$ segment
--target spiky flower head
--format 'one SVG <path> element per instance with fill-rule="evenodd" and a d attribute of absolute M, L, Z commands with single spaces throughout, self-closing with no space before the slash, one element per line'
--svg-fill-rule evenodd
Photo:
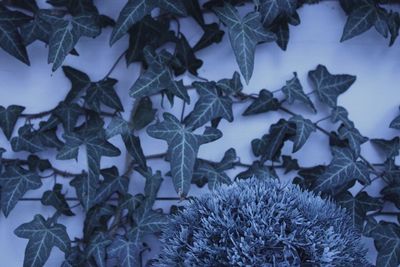
<path fill-rule="evenodd" d="M 170 223 L 165 229 L 161 240 L 163 247 L 156 266 L 203 266 L 281 266 L 370 266 L 364 258 L 366 251 L 361 244 L 359 232 L 353 227 L 350 216 L 342 209 L 329 200 L 325 200 L 312 193 L 303 191 L 295 185 L 283 185 L 277 180 L 272 179 L 262 180 L 254 178 L 239 182 L 227 187 L 222 187 L 210 193 L 190 201 L 182 211 L 172 217 Z"/>

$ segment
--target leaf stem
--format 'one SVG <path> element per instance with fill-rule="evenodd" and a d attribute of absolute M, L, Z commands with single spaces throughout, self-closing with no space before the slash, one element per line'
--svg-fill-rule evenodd
<path fill-rule="evenodd" d="M 50 167 L 50 168 L 53 172 L 51 176 L 53 175 L 57 175 L 66 178 L 77 177 L 75 176 L 81 175 L 81 173 L 77 174 L 78 173 L 72 173 L 65 171 L 59 169 L 53 166 Z M 1 161 L 5 164 L 12 164 L 19 163 L 23 165 L 25 165 L 29 164 L 28 160 L 14 159 L 2 158 Z"/>
<path fill-rule="evenodd" d="M 117 66 L 118 64 L 122 59 L 126 53 L 126 51 L 124 51 L 116 60 L 110 69 L 106 74 L 103 79 L 103 80 L 109 77 L 114 70 Z"/>
<path fill-rule="evenodd" d="M 315 126 L 316 125 L 321 122 L 327 120 L 331 118 L 331 115 L 329 115 L 327 116 L 322 118 L 314 122 Z"/>

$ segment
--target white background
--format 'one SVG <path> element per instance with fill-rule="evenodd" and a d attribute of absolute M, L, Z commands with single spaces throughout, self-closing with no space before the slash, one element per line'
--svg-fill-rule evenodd
<path fill-rule="evenodd" d="M 325 65 L 332 74 L 344 73 L 358 76 L 355 84 L 339 98 L 339 103 L 349 111 L 350 117 L 363 135 L 373 138 L 391 138 L 399 133 L 388 128 L 390 121 L 397 115 L 400 102 L 398 87 L 400 80 L 400 48 L 398 43 L 388 49 L 388 40 L 384 39 L 373 30 L 344 43 L 339 42 L 346 17 L 336 1 L 330 1 L 315 5 L 302 7 L 299 11 L 301 23 L 298 27 L 290 27 L 290 40 L 286 53 L 273 43 L 257 46 L 254 73 L 249 85 L 244 88 L 244 93 L 256 93 L 264 87 L 272 91 L 282 87 L 286 81 L 292 77 L 292 72 L 296 71 L 306 92 L 311 92 L 310 84 L 307 78 L 307 72 L 320 64 Z M 28 47 L 32 67 L 23 65 L 0 49 L 0 104 L 4 106 L 15 104 L 26 106 L 25 113 L 35 113 L 53 108 L 63 99 L 70 88 L 70 84 L 61 69 L 51 73 L 51 65 L 47 64 L 47 48 L 41 43 L 37 42 Z M 220 127 L 225 135 L 219 140 L 201 147 L 199 157 L 219 161 L 225 151 L 231 147 L 235 148 L 242 162 L 251 163 L 254 159 L 251 152 L 250 141 L 261 136 L 268 130 L 271 123 L 286 115 L 276 112 L 247 117 L 240 116 L 249 103 L 234 106 L 235 121 L 231 123 L 222 120 Z M 127 47 L 129 41 L 126 37 L 116 43 L 113 47 L 109 48 L 110 29 L 105 29 L 97 39 L 82 38 L 76 47 L 80 57 L 68 56 L 64 64 L 79 69 L 88 74 L 93 81 L 100 80 L 107 72 L 116 59 Z M 13 234 L 14 229 L 22 223 L 31 221 L 34 214 L 40 213 L 44 216 L 50 216 L 55 211 L 50 207 L 44 207 L 38 202 L 20 201 L 7 219 L 0 215 L 0 252 L 1 266 L 14 267 L 22 266 L 24 250 L 27 243 L 27 239 L 20 239 Z M 232 73 L 238 69 L 226 34 L 223 42 L 198 52 L 197 56 L 205 62 L 198 75 L 214 80 L 231 77 Z M 294 155 L 302 166 L 312 166 L 318 164 L 328 164 L 331 160 L 327 137 L 320 133 L 314 133 L 312 137 L 300 151 Z M 129 88 L 138 76 L 139 66 L 134 63 L 127 68 L 124 62 L 120 63 L 110 77 L 118 79 L 116 88 L 125 108 L 124 118 L 128 118 L 132 103 L 128 95 Z M 73 210 L 78 216 L 60 219 L 66 225 L 71 239 L 82 236 L 82 211 L 80 207 Z M 143 130 L 140 134 L 145 155 L 164 152 L 167 147 L 165 142 L 149 138 Z M 110 16 L 116 18 L 125 1 L 95 1 L 101 12 Z M 55 161 L 54 165 L 61 169 L 78 172 L 86 167 L 85 156 L 81 150 L 78 161 Z M 203 32 L 190 19 L 184 19 L 181 23 L 188 40 L 193 46 Z M 121 172 L 125 169 L 126 157 L 124 151 L 119 158 L 103 158 L 101 167 L 118 166 Z M 362 154 L 373 163 L 382 161 L 381 155 L 376 152 L 369 142 L 362 146 Z M 312 99 L 323 112 L 314 115 L 303 108 L 289 107 L 294 110 L 315 121 L 327 115 L 325 106 L 320 107 L 313 94 Z M 5 158 L 25 157 L 26 153 L 14 153 L 2 134 L 0 134 L 0 145 L 6 149 Z M 134 172 L 131 180 L 130 192 L 137 193 L 143 189 L 143 178 Z M 45 179 L 42 189 L 26 193 L 26 197 L 41 197 L 43 191 L 50 189 L 54 183 L 53 179 Z M 159 196 L 176 196 L 169 177 L 166 177 Z M 54 248 L 46 266 L 59 266 L 64 256 Z M 160 169 L 165 173 L 168 169 L 168 164 L 159 160 L 152 160 L 149 165 L 155 170 Z M 65 184 L 64 190 L 71 197 L 75 196 L 74 189 L 68 186 L 69 179 L 58 178 L 58 182 Z M 373 261 L 376 255 L 370 239 L 365 241 L 369 249 L 368 257 Z M 370 192 L 373 196 L 378 194 L 382 185 L 377 181 Z M 55 150 L 38 154 L 43 158 L 53 159 Z M 167 209 L 173 202 L 159 201 L 155 206 Z M 177 99 L 173 112 L 179 115 L 182 102 Z M 114 137 L 111 141 L 119 147 L 123 147 L 119 137 Z M 320 126 L 330 129 L 336 129 L 337 125 L 333 126 L 327 121 Z M 291 153 L 291 143 L 284 146 L 286 154 Z M 192 187 L 190 194 L 199 194 L 202 190 Z M 207 21 L 217 21 L 213 15 L 207 15 Z M 160 104 L 159 98 L 154 97 L 154 104 L 158 108 Z M 183 76 L 186 84 L 190 83 L 191 76 Z M 234 171 L 229 172 L 232 176 L 243 169 L 238 168 Z M 161 117 L 162 112 L 159 108 L 157 116 Z M 286 178 L 293 178 L 294 174 L 290 173 Z M 193 104 L 196 97 L 191 93 Z M 21 119 L 17 127 L 25 122 Z"/>

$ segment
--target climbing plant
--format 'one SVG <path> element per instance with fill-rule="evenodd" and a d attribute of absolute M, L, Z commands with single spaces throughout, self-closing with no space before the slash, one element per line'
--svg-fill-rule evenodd
<path fill-rule="evenodd" d="M 230 184 L 235 179 L 245 179 L 254 175 L 266 179 L 277 174 L 275 170 L 279 168 L 294 175 L 293 182 L 306 190 L 314 191 L 337 202 L 351 214 L 352 222 L 365 236 L 373 238 L 378 255 L 376 266 L 394 266 L 400 265 L 400 212 L 387 211 L 385 204 L 392 203 L 400 209 L 400 167 L 394 162 L 400 151 L 400 138 L 387 139 L 369 139 L 358 130 L 345 108 L 337 104 L 338 97 L 347 91 L 356 80 L 354 75 L 333 73 L 321 64 L 307 73 L 313 89 L 308 93 L 302 86 L 307 77 L 299 77 L 296 73 L 277 90 L 260 89 L 258 94 L 246 94 L 242 82 L 248 84 L 253 73 L 255 51 L 259 43 L 274 42 L 285 51 L 289 42 L 289 26 L 301 24 L 297 10 L 304 5 L 320 2 L 313 0 L 228 0 L 199 1 L 195 0 L 128 0 L 116 19 L 100 14 L 93 0 L 49 0 L 38 5 L 35 0 L 2 0 L 0 4 L 0 48 L 25 64 L 31 64 L 26 47 L 37 41 L 43 42 L 53 71 L 62 71 L 70 81 L 71 87 L 64 99 L 53 109 L 35 114 L 27 114 L 23 105 L 0 106 L 0 127 L 13 152 L 26 152 L 22 158 L 9 158 L 6 149 L 0 149 L 0 208 L 6 218 L 28 191 L 41 188 L 43 179 L 62 177 L 70 180 L 70 186 L 74 188 L 79 205 L 71 206 L 66 197 L 66 189 L 58 182 L 38 200 L 55 213 L 49 218 L 33 213 L 31 222 L 23 222 L 15 231 L 16 236 L 28 239 L 23 266 L 44 266 L 54 246 L 66 254 L 62 266 L 107 266 L 110 262 L 119 266 L 142 266 L 142 254 L 149 250 L 144 238 L 148 235 L 159 233 L 166 223 L 168 214 L 153 207 L 159 188 L 165 179 L 171 179 L 176 192 L 176 200 L 186 200 L 192 186 L 207 186 L 211 191 L 222 184 Z M 242 163 L 233 148 L 227 150 L 218 163 L 198 156 L 199 147 L 223 137 L 223 133 L 219 126 L 222 119 L 234 124 L 233 109 L 237 102 L 248 104 L 242 116 L 278 112 L 283 117 L 271 125 L 268 132 L 254 140 L 245 140 L 254 154 L 254 163 Z M 399 13 L 392 7 L 397 1 L 359 0 L 344 0 L 339 3 L 347 17 L 340 42 L 346 41 L 373 28 L 393 45 L 398 35 L 400 23 Z M 75 47 L 81 38 L 97 38 L 105 28 L 113 28 L 109 40 L 110 47 L 127 35 L 130 42 L 107 74 L 101 80 L 93 81 L 88 70 L 79 70 L 63 64 L 65 58 L 80 55 Z M 240 71 L 216 81 L 197 76 L 203 62 L 195 53 L 206 48 L 209 52 L 225 35 L 229 40 Z M 299 151 L 308 140 L 318 133 L 328 136 L 333 158 L 329 164 L 302 168 L 292 154 L 284 155 L 281 150 L 286 141 L 293 144 L 293 153 Z M 123 106 L 116 92 L 119 86 L 116 79 L 112 78 L 114 68 L 120 61 L 141 66 L 140 77 L 133 81 L 129 92 L 135 105 L 128 119 L 121 114 L 132 107 Z M 83 209 L 84 215 L 83 236 L 69 236 L 60 218 L 74 215 L 76 209 Z M 166 152 L 150 155 L 142 149 L 138 131 L 143 129 L 142 134 L 165 141 L 169 148 Z M 203 31 L 196 44 L 190 44 L 180 29 L 183 17 L 191 17 Z M 153 108 L 154 95 L 160 95 L 173 105 L 177 100 L 184 103 L 181 117 Z M 55 167 L 54 161 L 77 159 L 80 153 L 86 158 L 88 168 L 71 173 Z M 130 161 L 125 170 L 120 170 L 115 166 L 105 168 L 101 166 L 101 158 L 119 156 L 122 150 L 127 152 Z M 361 145 L 371 141 L 384 156 L 384 162 L 371 163 L 361 154 Z M 325 105 L 330 114 L 317 121 L 311 121 L 306 114 L 293 113 L 291 106 L 302 105 L 311 113 L 324 113 L 316 108 L 315 101 Z M 134 195 L 128 193 L 128 185 L 135 182 L 131 176 L 137 173 L 146 179 L 144 192 Z M 165 159 L 170 165 L 170 171 L 162 174 L 153 163 L 152 159 Z M 367 191 L 378 180 L 386 184 L 379 196 L 371 196 Z M 328 120 L 338 129 L 330 132 L 319 125 Z M 400 114 L 388 127 L 400 130 Z M 109 140 L 117 135 L 125 146 L 117 147 Z M 40 158 L 37 153 L 47 151 L 54 156 L 51 160 Z M 235 177 L 230 177 L 226 171 L 238 167 L 242 171 Z M 185 84 L 181 75 L 191 76 L 193 82 Z M 194 103 L 193 109 L 185 111 L 186 104 Z M 14 129 L 19 120 L 26 122 L 18 129 Z M 356 183 L 361 185 L 359 190 L 351 191 Z M 190 97 L 189 91 L 197 92 L 197 97 Z M 381 215 L 394 218 L 383 221 Z M 310 94 L 315 94 L 317 100 L 311 100 Z M 178 208 L 172 205 L 171 213 Z M 206 12 L 211 19 L 204 19 Z"/>

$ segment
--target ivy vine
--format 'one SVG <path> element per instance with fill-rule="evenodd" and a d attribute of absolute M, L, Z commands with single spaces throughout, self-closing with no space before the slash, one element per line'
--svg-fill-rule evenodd
<path fill-rule="evenodd" d="M 331 73 L 324 65 L 318 65 L 307 74 L 314 90 L 307 93 L 301 83 L 308 77 L 299 77 L 296 73 L 277 90 L 260 89 L 258 94 L 247 94 L 243 89 L 242 80 L 248 84 L 253 74 L 255 50 L 259 43 L 274 42 L 285 51 L 289 41 L 289 26 L 301 24 L 297 10 L 304 5 L 320 2 L 315 0 L 227 0 L 200 1 L 192 0 L 127 0 L 117 19 L 100 14 L 92 0 L 46 0 L 49 5 L 43 8 L 33 0 L 2 0 L 0 4 L 0 47 L 23 63 L 30 64 L 26 47 L 37 41 L 44 42 L 53 71 L 62 71 L 70 81 L 71 87 L 64 100 L 52 109 L 35 114 L 25 113 L 25 107 L 16 105 L 0 106 L 0 127 L 14 152 L 26 151 L 29 156 L 22 158 L 8 158 L 5 148 L 0 150 L 0 208 L 6 218 L 20 201 L 36 200 L 56 211 L 50 218 L 32 214 L 32 221 L 23 223 L 14 231 L 16 236 L 28 239 L 23 266 L 44 266 L 54 246 L 66 254 L 62 266 L 107 266 L 111 262 L 119 266 L 142 266 L 142 255 L 150 249 L 143 239 L 150 234 L 158 234 L 167 221 L 168 214 L 152 206 L 158 198 L 157 193 L 165 177 L 171 177 L 177 196 L 168 200 L 186 200 L 193 184 L 200 187 L 207 185 L 210 190 L 239 178 L 277 176 L 276 169 L 295 173 L 294 183 L 305 189 L 317 192 L 336 201 L 352 215 L 353 224 L 366 236 L 373 238 L 378 252 L 376 266 L 398 266 L 400 262 L 400 212 L 386 209 L 388 202 L 400 209 L 400 167 L 394 162 L 400 151 L 400 138 L 387 139 L 368 139 L 358 130 L 345 108 L 337 105 L 338 97 L 347 91 L 356 80 L 355 75 Z M 254 163 L 242 163 L 233 148 L 227 150 L 218 163 L 198 156 L 200 146 L 221 138 L 223 133 L 218 127 L 221 120 L 234 121 L 233 108 L 236 103 L 248 103 L 243 117 L 279 111 L 283 117 L 270 126 L 268 133 L 248 142 L 254 155 Z M 392 8 L 396 1 L 380 0 L 340 0 L 340 4 L 347 17 L 340 42 L 349 40 L 373 28 L 393 45 L 399 33 L 400 14 Z M 94 81 L 85 72 L 63 64 L 65 58 L 80 55 L 75 47 L 82 37 L 97 38 L 107 26 L 113 28 L 108 44 L 113 45 L 126 35 L 130 36 L 128 46 L 102 80 Z M 211 81 L 197 75 L 203 62 L 196 56 L 197 52 L 220 42 L 225 34 L 229 38 L 239 71 L 218 81 Z M 285 155 L 280 152 L 286 142 L 293 143 L 293 153 L 300 151 L 307 140 L 318 133 L 328 136 L 333 159 L 329 164 L 303 168 L 292 155 Z M 116 92 L 118 81 L 112 77 L 114 69 L 123 59 L 128 64 L 140 64 L 140 77 L 132 82 L 130 93 L 135 105 L 128 120 L 123 118 L 124 107 Z M 66 198 L 66 189 L 58 182 L 40 198 L 25 198 L 25 192 L 41 188 L 43 179 L 58 177 L 69 179 L 77 198 Z M 83 234 L 79 237 L 70 237 L 58 218 L 73 215 L 79 207 L 85 211 Z M 143 151 L 138 133 L 142 128 L 148 136 L 166 141 L 169 150 L 151 156 Z M 181 118 L 153 108 L 154 95 L 163 95 L 173 105 L 176 98 L 184 103 Z M 179 29 L 183 17 L 191 17 L 204 31 L 193 46 Z M 87 158 L 87 169 L 71 173 L 55 167 L 55 160 L 76 159 L 81 152 Z M 292 105 L 302 105 L 312 114 L 319 112 L 310 94 L 329 109 L 329 114 L 316 122 L 291 110 Z M 121 171 L 117 167 L 101 168 L 101 158 L 119 156 L 125 149 L 130 157 L 126 169 Z M 371 163 L 361 154 L 361 145 L 371 141 L 384 156 L 383 163 Z M 139 173 L 146 181 L 144 193 L 133 195 L 127 191 L 133 173 Z M 163 159 L 170 163 L 170 172 L 162 173 L 150 162 L 154 159 Z M 379 180 L 386 184 L 378 196 L 370 196 L 367 190 Z M 185 112 L 185 106 L 193 101 L 188 93 L 193 90 L 199 95 L 192 109 Z M 331 132 L 320 126 L 320 122 L 330 120 L 338 129 Z M 41 159 L 36 153 L 53 150 L 54 160 Z M 117 147 L 108 139 L 119 135 L 125 147 Z M 400 114 L 387 126 L 400 130 Z M 242 171 L 235 177 L 228 176 L 227 171 L 238 167 Z M 182 78 L 183 73 L 194 79 L 191 84 L 185 84 Z M 211 23 L 204 19 L 204 13 L 213 14 Z M 19 119 L 26 122 L 18 129 L 14 129 Z M 70 206 L 69 200 L 78 200 L 80 205 Z M 390 222 L 382 219 L 382 215 L 393 218 Z M 354 194 L 356 182 L 362 185 Z M 253 10 L 242 16 L 241 10 Z M 172 205 L 171 213 L 178 208 Z"/>

